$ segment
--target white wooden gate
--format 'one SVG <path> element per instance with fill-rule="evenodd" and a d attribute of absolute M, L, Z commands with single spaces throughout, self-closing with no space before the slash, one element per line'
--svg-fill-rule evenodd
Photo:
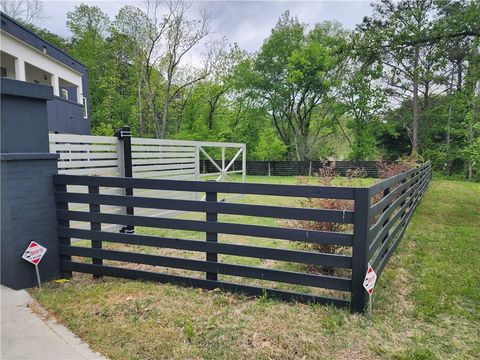
<path fill-rule="evenodd" d="M 133 177 L 138 178 L 182 180 L 198 180 L 214 177 L 216 181 L 231 180 L 230 175 L 235 174 L 241 174 L 242 181 L 246 181 L 246 144 L 236 143 L 206 142 L 136 138 L 131 138 L 132 169 Z M 121 141 L 116 137 L 63 134 L 50 134 L 50 152 L 60 154 L 58 165 L 58 174 L 68 174 L 98 176 L 124 176 L 123 147 Z M 192 192 L 169 191 L 134 189 L 134 195 L 139 196 L 180 199 L 203 199 L 203 195 Z M 171 216 L 179 213 L 169 210 L 147 209 L 136 208 L 134 214 L 148 216 Z M 218 172 L 207 174 L 200 174 L 200 160 L 202 156 L 214 165 Z M 125 213 L 124 207 L 106 206 L 101 206 L 101 212 L 112 213 Z M 209 153 L 212 148 L 221 148 L 221 165 L 217 164 Z M 123 194 L 119 188 L 100 188 L 100 194 Z M 88 205 L 82 204 L 73 204 L 70 209 L 77 211 L 88 211 Z M 89 190 L 84 187 L 69 186 L 68 191 L 85 193 Z M 232 164 L 242 156 L 242 170 L 233 170 Z M 226 149 L 234 149 L 234 154 L 229 161 L 226 157 Z M 117 230 L 119 226 L 102 225 L 104 230 L 110 229 Z M 82 227 L 79 223 L 71 225 L 78 228 Z"/>

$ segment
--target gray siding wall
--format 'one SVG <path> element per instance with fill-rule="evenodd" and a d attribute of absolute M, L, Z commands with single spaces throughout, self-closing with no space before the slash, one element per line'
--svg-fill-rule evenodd
<path fill-rule="evenodd" d="M 37 159 L 33 157 L 14 160 L 3 155 L 1 163 L 1 263 L 1 284 L 16 289 L 20 289 L 36 286 L 37 281 L 34 266 L 21 258 L 30 241 L 34 240 L 48 249 L 39 266 L 42 281 L 50 280 L 59 277 L 58 239 L 56 230 L 54 192 L 54 188 L 52 184 L 52 174 L 56 172 L 56 159 Z"/>
<path fill-rule="evenodd" d="M 0 156 L 1 186 L 0 200 L 1 204 L 1 284 L 16 289 L 37 286 L 34 266 L 20 258 L 32 239 L 48 249 L 39 266 L 42 281 L 50 280 L 59 277 L 58 237 L 57 233 L 56 208 L 54 194 L 53 175 L 57 173 L 57 154 L 49 154 L 48 137 L 47 102 L 53 98 L 52 88 L 48 86 L 2 78 L 1 87 L 1 152 Z"/>
<path fill-rule="evenodd" d="M 90 134 L 90 119 L 83 118 L 83 106 L 74 102 L 57 97 L 52 100 L 47 103 L 48 119 L 48 127 L 49 131 L 59 133 L 81 134 L 88 135 Z"/>

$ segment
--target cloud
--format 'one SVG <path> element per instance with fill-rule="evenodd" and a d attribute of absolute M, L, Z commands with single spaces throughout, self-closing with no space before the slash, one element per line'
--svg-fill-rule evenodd
<path fill-rule="evenodd" d="M 213 25 L 217 36 L 226 36 L 229 42 L 237 42 L 241 48 L 251 52 L 258 50 L 275 25 L 280 15 L 288 9 L 292 15 L 297 15 L 300 21 L 311 25 L 326 20 L 337 20 L 347 28 L 352 29 L 357 23 L 361 22 L 364 16 L 371 13 L 369 1 L 194 1 L 190 11 L 192 15 L 198 14 L 201 8 L 209 9 L 213 17 Z M 37 24 L 63 36 L 70 36 L 66 24 L 66 15 L 68 11 L 73 11 L 75 6 L 81 5 L 81 1 L 43 1 L 44 19 Z M 125 5 L 130 4 L 142 7 L 144 1 L 82 1 L 85 3 L 98 6 L 113 19 L 120 8 Z"/>

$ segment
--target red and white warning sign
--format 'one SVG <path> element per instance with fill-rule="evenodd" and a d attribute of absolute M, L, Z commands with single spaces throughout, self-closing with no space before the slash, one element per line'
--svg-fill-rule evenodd
<path fill-rule="evenodd" d="M 363 284 L 364 287 L 371 296 L 377 279 L 377 276 L 373 268 L 369 265 L 368 268 Z"/>
<path fill-rule="evenodd" d="M 31 241 L 31 242 L 26 250 L 22 256 L 23 259 L 35 265 L 38 265 L 47 250 L 46 248 L 40 245 L 34 241 Z"/>

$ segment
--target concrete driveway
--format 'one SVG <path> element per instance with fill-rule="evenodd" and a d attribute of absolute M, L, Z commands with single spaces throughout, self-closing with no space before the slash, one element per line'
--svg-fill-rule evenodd
<path fill-rule="evenodd" d="M 55 360 L 59 359 L 66 360 L 107 360 L 104 357 L 94 352 L 84 343 L 66 328 L 55 321 L 50 319 L 44 320 L 29 309 L 28 304 L 35 302 L 25 290 L 16 291 L 2 286 L 0 290 L 1 296 L 1 340 L 0 359 L 5 360 L 21 359 L 26 360 Z"/>

